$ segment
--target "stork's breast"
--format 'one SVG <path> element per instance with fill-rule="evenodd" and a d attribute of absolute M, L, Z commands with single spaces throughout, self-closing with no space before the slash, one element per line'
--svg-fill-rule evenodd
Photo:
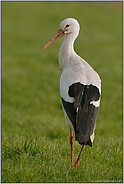
<path fill-rule="evenodd" d="M 63 71 L 60 79 L 60 93 L 62 98 L 66 101 L 72 103 L 74 102 L 74 98 L 69 96 L 68 91 L 69 91 L 69 87 L 73 84 L 77 82 L 79 82 L 85 85 L 87 82 L 85 75 L 82 75 L 84 74 L 78 71 L 79 72 L 77 72 L 71 69 L 72 68 L 67 68 L 67 69 Z"/>

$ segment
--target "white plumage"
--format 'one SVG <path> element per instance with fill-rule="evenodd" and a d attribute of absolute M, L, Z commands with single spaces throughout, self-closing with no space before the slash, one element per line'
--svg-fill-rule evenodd
<path fill-rule="evenodd" d="M 99 76 L 87 62 L 75 53 L 73 46 L 74 42 L 77 37 L 79 33 L 80 28 L 79 24 L 76 19 L 71 18 L 67 18 L 60 23 L 59 29 L 55 35 L 51 38 L 43 48 L 43 49 L 47 47 L 56 40 L 65 34 L 65 38 L 61 46 L 59 54 L 59 66 L 61 71 L 60 86 L 60 91 L 62 102 L 63 109 L 65 114 L 65 119 L 70 125 L 70 133 L 71 155 L 71 162 L 73 166 L 73 141 L 74 143 L 72 132 L 72 128 L 75 133 L 75 138 L 82 146 L 82 147 L 75 165 L 76 168 L 79 164 L 80 155 L 84 146 L 84 145 L 88 145 L 92 147 L 92 143 L 94 138 L 94 133 L 96 120 L 99 108 L 100 103 L 101 89 L 101 81 Z"/>

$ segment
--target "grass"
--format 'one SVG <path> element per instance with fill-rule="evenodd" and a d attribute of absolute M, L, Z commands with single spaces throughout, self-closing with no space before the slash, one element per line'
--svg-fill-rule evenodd
<path fill-rule="evenodd" d="M 1 157 L 2 158 L 1 175 L 1 182 L 6 183 L 14 183 L 59 182 L 69 182 L 73 183 L 82 182 L 123 182 L 122 167 L 123 162 L 122 127 L 122 12 L 121 3 L 113 2 L 2 2 L 2 22 L 2 101 L 2 122 L 1 120 L 2 134 Z M 64 38 L 62 38 L 43 51 L 41 49 L 49 39 L 58 29 L 60 21 L 68 17 L 75 17 L 79 22 L 81 27 L 80 34 L 75 43 L 75 51 L 82 57 L 98 72 L 102 80 L 102 94 L 101 103 L 95 133 L 95 137 L 92 150 L 89 146 L 84 148 L 80 161 L 79 169 L 71 168 L 70 161 L 69 128 L 64 119 L 59 91 L 59 82 L 60 74 L 58 62 L 58 54 L 60 46 Z M 81 146 L 75 141 L 74 148 L 74 161 L 76 160 Z"/>

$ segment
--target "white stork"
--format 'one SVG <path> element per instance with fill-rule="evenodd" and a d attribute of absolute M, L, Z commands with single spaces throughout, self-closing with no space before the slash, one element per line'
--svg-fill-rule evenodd
<path fill-rule="evenodd" d="M 73 46 L 74 42 L 77 37 L 79 33 L 80 27 L 78 21 L 72 18 L 67 18 L 60 23 L 59 29 L 55 35 L 46 43 L 42 50 L 47 47 L 51 44 L 56 40 L 64 35 L 66 36 L 61 46 L 59 54 L 59 66 L 61 71 L 60 86 L 60 91 L 62 102 L 63 109 L 65 114 L 65 121 L 69 123 L 70 127 L 70 134 L 71 156 L 71 165 L 73 165 L 73 146 L 74 140 L 72 132 L 72 128 L 75 134 L 75 140 L 79 142 L 80 145 L 82 145 L 79 155 L 75 163 L 75 167 L 79 167 L 79 159 L 84 146 L 84 145 L 88 145 L 92 148 L 92 143 L 94 139 L 94 131 L 97 117 L 100 103 L 101 87 L 101 81 L 99 76 L 87 62 L 75 53 Z"/>

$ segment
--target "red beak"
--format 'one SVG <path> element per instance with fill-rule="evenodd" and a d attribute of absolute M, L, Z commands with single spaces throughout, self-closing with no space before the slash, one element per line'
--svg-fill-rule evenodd
<path fill-rule="evenodd" d="M 44 46 L 42 49 L 42 50 L 46 48 L 50 45 L 55 41 L 64 35 L 65 35 L 64 31 L 63 31 L 59 29 L 53 36 Z"/>

